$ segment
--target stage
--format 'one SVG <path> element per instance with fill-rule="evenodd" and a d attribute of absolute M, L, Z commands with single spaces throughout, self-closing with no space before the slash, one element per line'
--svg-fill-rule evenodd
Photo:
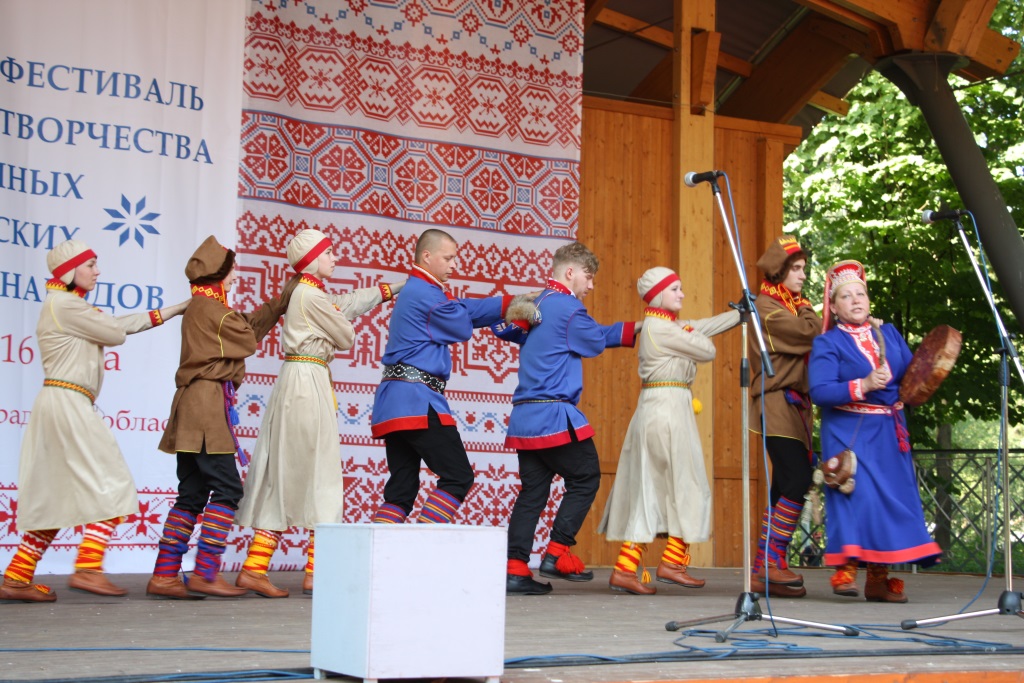
<path fill-rule="evenodd" d="M 505 670 L 500 680 L 510 683 L 604 683 L 632 681 L 771 680 L 790 677 L 823 679 L 967 683 L 1024 680 L 1024 619 L 1010 615 L 993 615 L 904 632 L 898 624 L 905 619 L 926 619 L 958 612 L 977 594 L 985 579 L 979 576 L 901 573 L 910 602 L 904 605 L 869 603 L 862 599 L 832 596 L 828 570 L 803 570 L 809 595 L 800 599 L 759 600 L 760 609 L 786 618 L 855 626 L 858 636 L 833 635 L 816 629 L 785 629 L 775 637 L 767 620 L 743 622 L 725 643 L 716 642 L 712 632 L 725 629 L 733 620 L 697 627 L 691 633 L 666 631 L 666 623 L 733 613 L 742 585 L 739 569 L 693 569 L 693 575 L 708 579 L 705 589 L 694 590 L 657 583 L 658 595 L 643 597 L 610 592 L 607 586 L 608 569 L 597 569 L 593 583 L 553 582 L 554 592 L 546 596 L 508 597 L 505 630 Z M 181 674 L 278 670 L 304 680 L 312 677 L 309 659 L 312 598 L 301 595 L 301 572 L 272 574 L 274 582 L 293 591 L 290 598 L 270 600 L 253 595 L 234 600 L 170 601 L 148 599 L 144 593 L 148 575 L 115 575 L 113 581 L 130 589 L 128 598 L 106 598 L 68 591 L 64 576 L 39 577 L 58 591 L 59 600 L 53 604 L 0 603 L 0 678 L 14 680 L 54 680 L 121 679 L 125 681 L 188 680 L 254 680 L 253 675 L 185 677 Z M 1005 586 L 1002 577 L 991 579 L 981 597 L 965 611 L 993 610 Z M 432 626 L 428 615 L 409 614 L 407 637 Z M 1024 583 L 1018 576 L 1013 589 L 1020 591 Z M 452 581 L 459 581 L 453 566 Z"/>

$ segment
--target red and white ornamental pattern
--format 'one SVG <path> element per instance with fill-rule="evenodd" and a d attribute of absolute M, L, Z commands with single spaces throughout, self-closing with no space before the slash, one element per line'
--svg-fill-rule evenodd
<path fill-rule="evenodd" d="M 480 297 L 536 290 L 547 279 L 552 251 L 575 237 L 578 222 L 583 3 L 578 0 L 253 0 L 247 21 L 240 161 L 238 180 L 237 261 L 240 273 L 231 304 L 247 312 L 278 293 L 292 272 L 284 255 L 289 238 L 306 227 L 329 235 L 339 260 L 328 291 L 339 292 L 406 279 L 417 235 L 428 226 L 447 230 L 461 243 L 455 275 L 450 283 L 456 296 Z M 517 349 L 480 330 L 470 342 L 453 347 L 453 373 L 446 391 L 476 473 L 476 481 L 455 521 L 465 524 L 505 526 L 518 486 L 516 455 L 503 447 L 518 362 Z M 370 438 L 369 420 L 392 306 L 385 304 L 355 321 L 356 345 L 330 363 L 339 405 L 340 458 L 345 474 L 345 521 L 366 523 L 379 503 L 387 472 L 383 443 Z M 264 340 L 238 393 L 239 441 L 251 453 L 283 356 L 278 327 Z M 139 490 L 141 511 L 116 529 L 106 567 L 117 572 L 119 552 L 153 553 L 176 491 L 170 486 Z M 13 552 L 18 539 L 13 485 L 0 484 L 0 547 Z M 271 568 L 278 570 L 300 569 L 304 564 L 306 531 L 293 529 L 286 533 Z M 235 528 L 230 537 L 224 569 L 239 570 L 252 530 Z M 72 558 L 82 529 L 61 530 L 48 554 Z M 555 504 L 546 509 L 536 541 L 538 551 L 546 542 Z M 433 473 L 423 470 L 423 481 L 432 483 Z"/>
<path fill-rule="evenodd" d="M 428 226 L 445 229 L 461 243 L 452 285 L 456 296 L 488 296 L 537 289 L 547 278 L 552 251 L 576 235 L 579 206 L 579 147 L 581 104 L 582 3 L 575 0 L 528 0 L 509 4 L 480 0 L 420 0 L 305 2 L 253 2 L 247 29 L 239 191 L 243 208 L 237 225 L 239 262 L 244 274 L 237 306 L 249 311 L 283 283 L 288 271 L 284 253 L 288 239 L 302 228 L 320 229 L 332 239 L 339 264 L 327 288 L 337 292 L 406 278 L 417 235 Z M 469 343 L 453 346 L 453 372 L 446 391 L 476 473 L 476 482 L 458 514 L 457 523 L 505 526 L 519 484 L 516 455 L 503 447 L 518 362 L 517 349 L 480 330 Z M 367 523 L 381 500 L 387 473 L 383 442 L 371 439 L 369 422 L 391 308 L 388 303 L 355 321 L 356 343 L 330 364 L 339 404 L 340 456 L 346 483 L 345 521 Z M 267 338 L 238 394 L 242 445 L 251 450 L 282 359 L 277 333 Z M 272 566 L 282 569 L 302 567 L 305 532 L 290 530 Z M 240 564 L 250 531 L 232 536 L 227 568 Z M 538 550 L 546 543 L 553 505 L 536 539 Z M 424 469 L 420 504 L 434 476 Z"/>

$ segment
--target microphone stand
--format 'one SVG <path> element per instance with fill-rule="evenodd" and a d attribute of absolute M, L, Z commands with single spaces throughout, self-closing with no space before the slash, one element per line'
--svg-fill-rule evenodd
<path fill-rule="evenodd" d="M 765 620 L 786 624 L 817 628 L 854 636 L 859 632 L 851 627 L 780 617 L 770 612 L 767 616 L 763 614 L 758 602 L 759 594 L 751 591 L 750 519 L 749 410 L 750 367 L 748 360 L 748 346 L 747 327 L 753 317 L 755 336 L 760 353 L 763 372 L 771 378 L 775 373 L 764 340 L 757 309 L 753 304 L 754 298 L 750 292 L 742 257 L 726 214 L 716 176 L 708 179 L 724 226 L 742 287 L 742 295 L 740 303 L 729 305 L 739 311 L 742 331 L 740 376 L 741 396 L 741 428 L 742 440 L 741 457 L 742 491 L 743 547 L 743 592 L 738 596 L 733 613 L 686 621 L 669 621 L 664 627 L 669 631 L 677 631 L 684 628 L 726 621 L 733 621 L 726 629 L 715 634 L 716 642 L 723 643 L 743 622 Z M 770 586 L 766 583 L 766 591 L 770 597 Z"/>
<path fill-rule="evenodd" d="M 992 312 L 1000 337 L 1000 397 L 1001 401 L 1000 420 L 1001 437 L 999 451 L 999 460 L 1002 470 L 1000 483 L 1003 497 L 1003 535 L 1005 588 L 997 602 L 997 607 L 991 609 L 920 620 L 909 619 L 901 621 L 901 629 L 908 630 L 918 627 L 992 615 L 1015 615 L 1024 619 L 1023 593 L 1013 591 L 1013 569 L 1010 524 L 1010 508 L 1008 448 L 1008 399 L 1009 377 L 1008 358 L 1013 358 L 1019 377 L 1024 383 L 1024 372 L 1016 349 L 1012 343 L 1012 337 L 1006 330 L 987 281 L 969 244 L 959 214 L 953 217 L 961 239 Z M 973 215 L 968 212 L 973 222 Z"/>

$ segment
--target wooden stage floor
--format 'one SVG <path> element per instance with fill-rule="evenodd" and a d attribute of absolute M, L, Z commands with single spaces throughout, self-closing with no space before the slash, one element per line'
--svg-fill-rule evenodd
<path fill-rule="evenodd" d="M 960 611 L 982 588 L 984 577 L 902 573 L 911 602 L 900 606 L 832 596 L 827 570 L 804 570 L 808 594 L 804 599 L 771 599 L 770 608 L 778 617 L 855 626 L 862 630 L 858 636 L 827 635 L 823 630 L 787 627 L 775 635 L 768 620 L 744 621 L 725 643 L 717 643 L 712 632 L 727 628 L 732 619 L 679 632 L 666 631 L 666 623 L 733 613 L 743 587 L 739 569 L 693 569 L 709 583 L 699 591 L 657 583 L 659 594 L 648 597 L 611 593 L 607 587 L 608 569 L 597 569 L 594 582 L 580 584 L 554 580 L 555 591 L 549 595 L 508 598 L 505 631 L 506 668 L 500 680 L 510 683 L 605 683 L 635 681 L 732 680 L 863 680 L 932 683 L 1024 681 L 1024 619 L 1011 615 L 986 616 L 903 632 L 900 621 L 948 615 Z M 131 682 L 166 680 L 188 673 L 284 670 L 303 678 L 312 677 L 309 657 L 312 598 L 301 595 L 301 572 L 273 574 L 273 581 L 293 591 L 288 599 L 272 600 L 251 596 L 239 599 L 180 602 L 149 599 L 143 594 L 148 575 L 117 575 L 112 579 L 131 590 L 128 598 L 105 598 L 69 591 L 63 576 L 39 577 L 57 590 L 60 600 L 51 604 L 0 604 L 0 679 L 47 681 L 121 680 Z M 995 609 L 1006 582 L 994 577 L 968 612 Z M 431 627 L 428 615 L 409 614 L 409 631 Z M 176 680 L 230 680 L 228 676 Z M 757 604 L 766 614 L 770 603 L 762 598 Z M 1014 591 L 1021 591 L 1024 581 L 1015 579 Z"/>

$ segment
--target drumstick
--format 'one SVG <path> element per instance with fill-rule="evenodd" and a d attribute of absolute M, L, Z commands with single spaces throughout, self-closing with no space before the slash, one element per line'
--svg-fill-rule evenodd
<path fill-rule="evenodd" d="M 874 318 L 869 318 L 869 322 L 875 333 L 876 340 L 879 348 L 879 365 L 880 367 L 885 364 L 885 356 L 886 354 L 884 337 L 877 322 Z"/>

